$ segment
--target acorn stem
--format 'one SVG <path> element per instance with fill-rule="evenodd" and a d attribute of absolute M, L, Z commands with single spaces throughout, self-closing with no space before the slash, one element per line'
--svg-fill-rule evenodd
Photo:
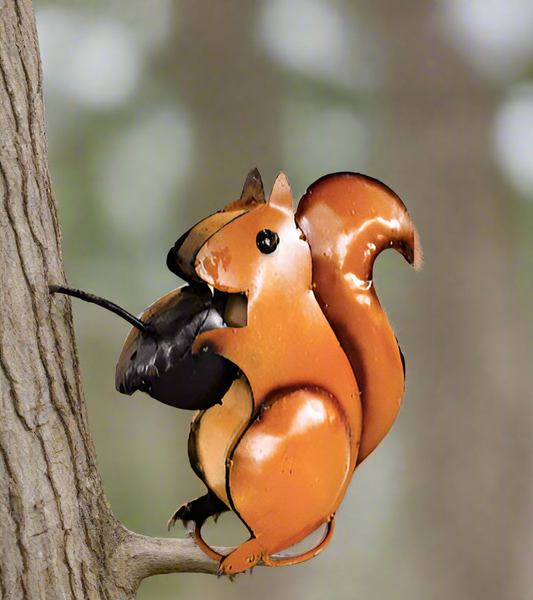
<path fill-rule="evenodd" d="M 51 285 L 49 288 L 49 294 L 59 293 L 64 294 L 83 300 L 87 302 L 96 304 L 112 312 L 126 320 L 132 325 L 144 333 L 150 333 L 151 330 L 147 324 L 114 303 L 105 299 L 90 293 L 60 285 Z"/>

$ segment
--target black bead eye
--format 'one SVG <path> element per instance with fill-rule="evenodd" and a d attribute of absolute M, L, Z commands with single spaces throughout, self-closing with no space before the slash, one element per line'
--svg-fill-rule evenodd
<path fill-rule="evenodd" d="M 279 243 L 279 237 L 277 233 L 271 230 L 267 229 L 263 229 L 257 234 L 256 241 L 257 246 L 263 254 L 269 254 L 273 253 L 276 249 Z"/>

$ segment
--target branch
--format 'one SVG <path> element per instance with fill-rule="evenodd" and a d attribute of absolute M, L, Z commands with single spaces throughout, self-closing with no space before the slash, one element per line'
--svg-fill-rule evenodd
<path fill-rule="evenodd" d="M 123 529 L 123 538 L 111 560 L 110 570 L 114 573 L 118 585 L 139 585 L 143 579 L 159 574 L 182 573 L 186 572 L 193 573 L 217 574 L 218 563 L 203 553 L 193 539 L 194 529 L 189 528 L 187 537 L 179 539 L 167 538 L 151 538 Z M 231 548 L 219 548 L 216 550 L 224 554 L 229 552 Z"/>

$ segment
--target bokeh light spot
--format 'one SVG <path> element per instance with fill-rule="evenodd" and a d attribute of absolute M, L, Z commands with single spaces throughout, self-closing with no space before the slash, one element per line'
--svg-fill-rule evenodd
<path fill-rule="evenodd" d="M 192 136 L 187 116 L 172 105 L 152 109 L 148 114 L 140 115 L 133 126 L 116 134 L 103 149 L 98 158 L 97 196 L 103 208 L 117 230 L 128 236 L 152 234 L 165 223 L 179 187 L 184 181 L 188 172 L 191 156 Z"/>
<path fill-rule="evenodd" d="M 326 2 L 322 0 L 295 0 L 289 3 L 282 0 L 270 0 L 264 4 L 259 23 L 259 43 L 271 57 L 285 66 L 308 77 L 324 79 L 349 88 L 367 88 L 373 86 L 376 78 L 377 65 L 373 47 L 363 27 L 343 13 L 342 6 L 334 2 Z"/>
<path fill-rule="evenodd" d="M 503 171 L 513 186 L 521 193 L 533 200 L 533 84 L 515 86 L 501 106 L 495 119 L 494 130 L 494 142 L 497 159 Z"/>
<path fill-rule="evenodd" d="M 78 10 L 56 6 L 50 6 L 38 10 L 37 18 L 44 70 L 46 74 L 45 83 L 47 90 L 60 96 L 69 98 L 82 106 L 97 109 L 106 109 L 113 108 L 125 102 L 135 90 L 139 79 L 141 58 L 139 48 L 133 34 L 118 20 L 103 16 L 94 18 Z"/>
<path fill-rule="evenodd" d="M 467 58 L 481 72 L 494 79 L 508 81 L 525 67 L 533 55 L 533 2 L 529 0 L 448 0 L 441 4 L 442 15 L 450 37 L 462 50 Z"/>

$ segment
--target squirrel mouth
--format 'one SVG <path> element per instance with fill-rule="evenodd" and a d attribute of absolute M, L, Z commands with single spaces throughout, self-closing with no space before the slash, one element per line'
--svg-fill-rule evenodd
<path fill-rule="evenodd" d="M 244 327 L 247 322 L 247 298 L 241 294 L 230 294 L 213 288 L 205 283 L 191 282 L 157 301 L 142 314 L 141 319 L 147 326 L 147 331 L 132 330 L 125 344 L 117 365 L 115 384 L 119 392 L 129 395 L 139 390 L 164 403 L 173 407 L 191 410 L 204 410 L 220 402 L 238 375 L 239 369 L 233 362 L 207 349 L 192 354 L 192 347 L 197 337 L 204 332 L 223 327 Z"/>

